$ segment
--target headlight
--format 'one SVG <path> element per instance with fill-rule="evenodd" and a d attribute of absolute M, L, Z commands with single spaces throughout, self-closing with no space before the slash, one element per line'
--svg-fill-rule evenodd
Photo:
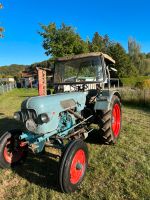
<path fill-rule="evenodd" d="M 35 132 L 36 128 L 37 128 L 37 124 L 31 119 L 28 119 L 26 122 L 26 126 L 27 130 L 32 131 L 30 132 Z"/>
<path fill-rule="evenodd" d="M 15 112 L 14 115 L 14 119 L 18 121 L 22 120 L 21 119 L 21 115 L 20 112 Z"/>
<path fill-rule="evenodd" d="M 44 113 L 40 115 L 40 119 L 42 123 L 47 123 L 49 120 L 49 118 L 47 114 L 45 113 Z"/>

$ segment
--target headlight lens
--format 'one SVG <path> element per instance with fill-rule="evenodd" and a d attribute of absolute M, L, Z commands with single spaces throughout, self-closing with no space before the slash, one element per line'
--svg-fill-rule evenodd
<path fill-rule="evenodd" d="M 21 119 L 21 115 L 20 112 L 15 112 L 14 115 L 14 119 L 18 121 L 22 120 Z"/>
<path fill-rule="evenodd" d="M 49 118 L 47 114 L 45 113 L 44 113 L 40 115 L 40 119 L 42 123 L 47 123 L 49 120 Z"/>

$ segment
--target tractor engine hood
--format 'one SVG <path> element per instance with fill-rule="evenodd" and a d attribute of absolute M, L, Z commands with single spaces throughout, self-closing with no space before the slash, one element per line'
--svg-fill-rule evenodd
<path fill-rule="evenodd" d="M 31 109 L 35 110 L 37 114 L 40 114 L 44 112 L 59 112 L 63 111 L 68 108 L 78 106 L 80 111 L 81 110 L 83 109 L 85 104 L 87 92 L 75 92 L 71 93 L 61 93 L 54 95 L 43 96 L 31 97 L 22 102 L 21 109 Z"/>
<path fill-rule="evenodd" d="M 59 114 L 64 111 L 70 108 L 75 108 L 76 106 L 76 111 L 79 112 L 84 109 L 86 98 L 87 92 L 74 92 L 70 93 L 60 93 L 55 95 L 41 96 L 33 97 L 29 98 L 22 102 L 21 109 L 21 115 L 24 115 L 24 113 L 28 112 L 30 117 L 30 119 L 23 120 L 25 124 L 26 122 L 26 127 L 28 130 L 37 134 L 42 134 L 56 130 L 58 128 L 59 120 Z M 47 121 L 43 123 L 39 122 L 39 118 L 44 115 L 47 116 Z M 35 116 L 36 115 L 36 120 L 34 120 Z M 34 112 L 35 114 L 31 113 L 29 112 Z"/>

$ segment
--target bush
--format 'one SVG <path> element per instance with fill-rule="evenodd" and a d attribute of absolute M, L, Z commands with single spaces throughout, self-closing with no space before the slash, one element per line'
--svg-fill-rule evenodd
<path fill-rule="evenodd" d="M 139 76 L 137 77 L 123 78 L 120 79 L 123 85 L 123 86 L 134 87 L 138 84 L 140 84 L 137 82 L 142 82 L 146 80 L 149 80 L 150 78 L 149 76 Z"/>
<path fill-rule="evenodd" d="M 148 79 L 149 80 L 144 80 L 140 82 L 137 82 L 135 85 L 136 88 L 143 89 L 150 89 L 150 80 Z"/>
<path fill-rule="evenodd" d="M 144 85 L 143 82 L 137 82 L 135 85 L 135 87 L 140 89 L 144 89 Z"/>
<path fill-rule="evenodd" d="M 150 80 L 148 79 L 149 80 L 144 80 L 143 83 L 144 88 L 149 89 L 150 89 Z"/>

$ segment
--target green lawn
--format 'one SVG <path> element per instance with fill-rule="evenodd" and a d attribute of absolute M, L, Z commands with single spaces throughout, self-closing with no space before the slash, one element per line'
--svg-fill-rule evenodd
<path fill-rule="evenodd" d="M 0 170 L 0 200 L 6 200 L 10 199 L 17 200 L 64 200 L 78 200 L 82 199 L 99 200 L 150 200 L 150 158 L 149 154 L 150 150 L 150 111 L 143 108 L 123 107 L 123 121 L 121 134 L 117 144 L 112 146 L 98 144 L 98 138 L 96 133 L 91 134 L 87 141 L 86 140 L 89 150 L 89 167 L 85 178 L 79 190 L 72 194 L 64 194 L 59 191 L 57 185 L 57 178 L 58 160 L 50 157 L 47 154 L 43 155 L 36 155 L 30 154 L 25 163 L 22 164 L 11 170 Z M 11 119 L 13 112 L 19 109 L 21 101 L 29 96 L 33 96 L 37 94 L 37 91 L 33 89 L 19 90 L 16 89 L 11 92 L 0 96 L 0 131 L 9 129 L 19 127 L 14 120 Z"/>

